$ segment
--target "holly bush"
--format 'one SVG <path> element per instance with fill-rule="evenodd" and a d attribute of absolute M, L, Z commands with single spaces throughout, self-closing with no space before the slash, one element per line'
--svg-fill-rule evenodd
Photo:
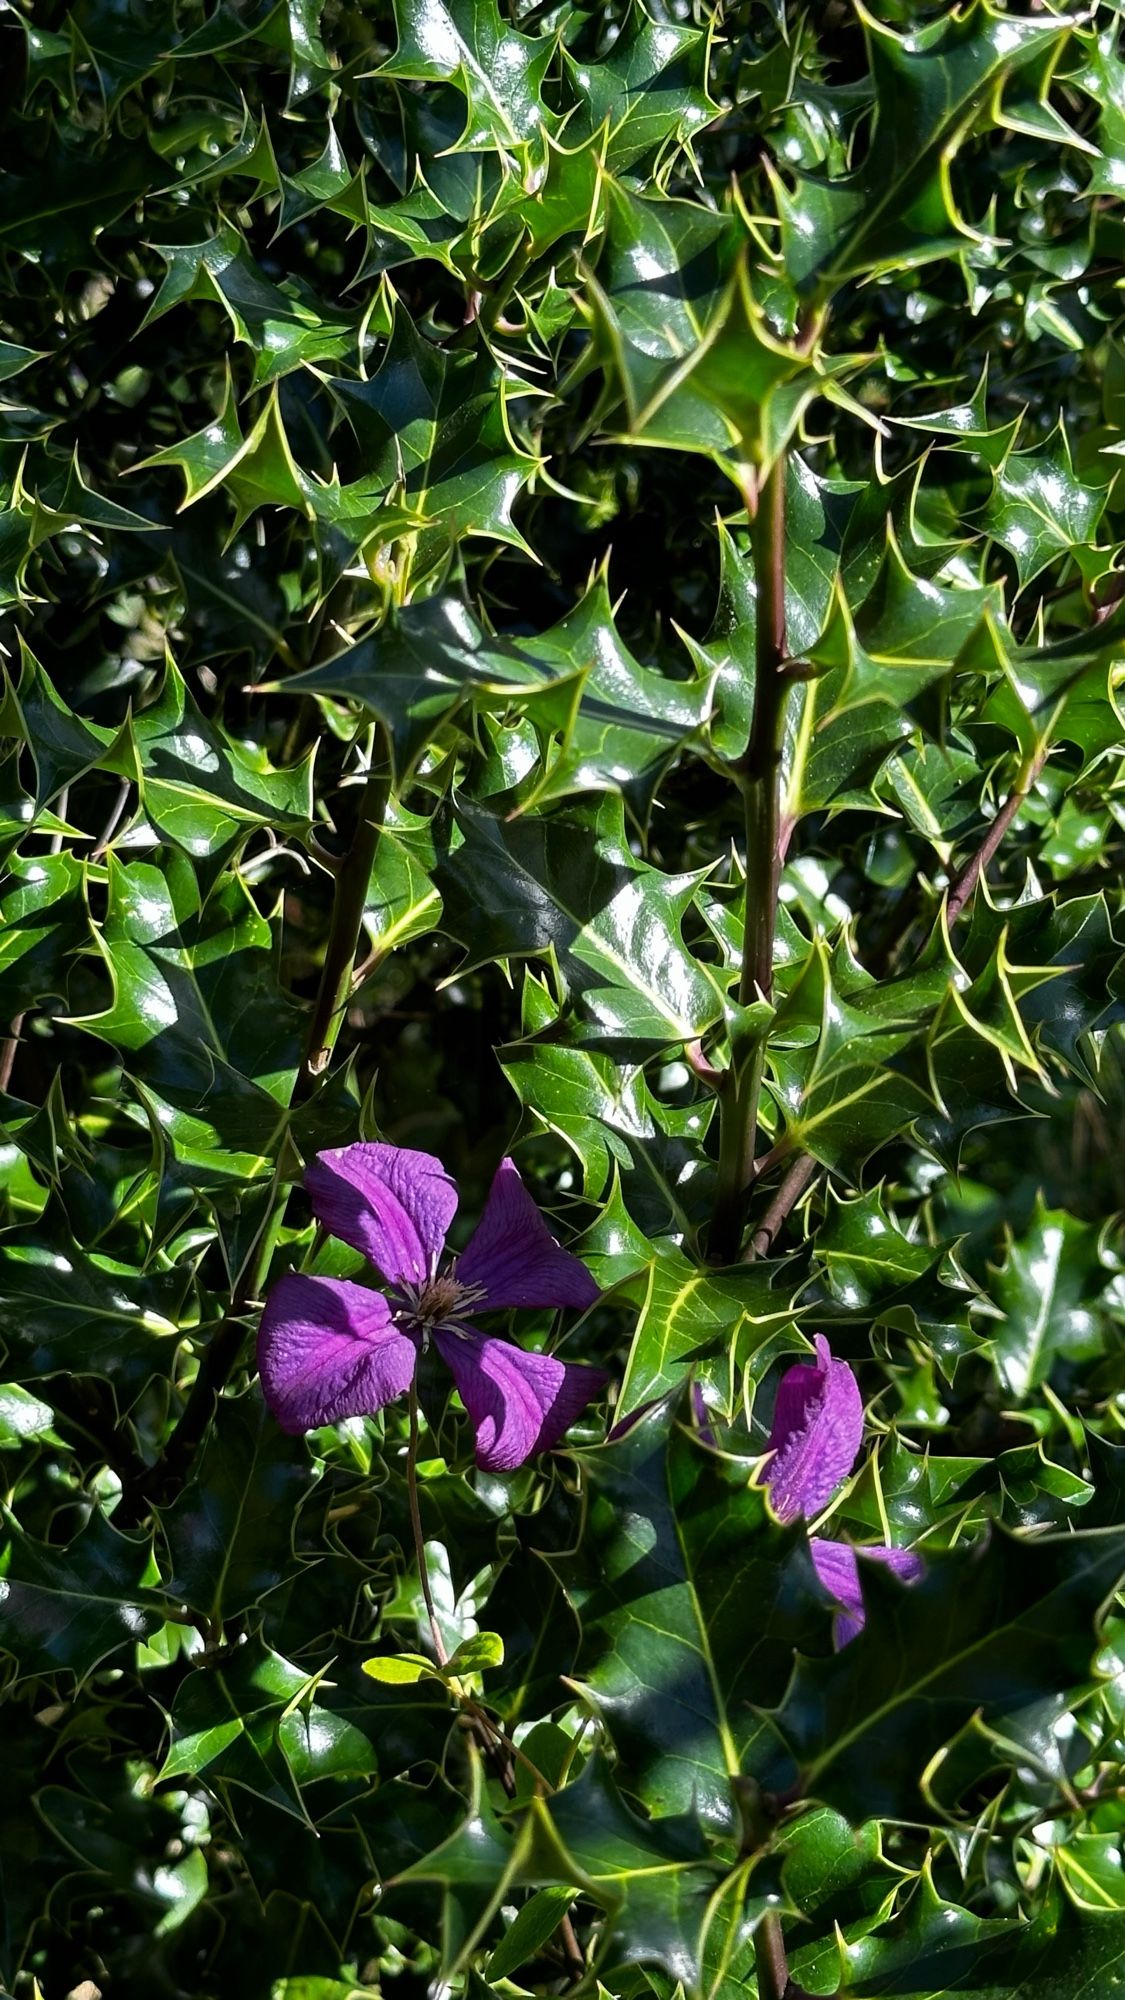
<path fill-rule="evenodd" d="M 1125 352 L 1125 79 L 1117 5 L 867 0 L 277 0 L 8 0 L 0 14 L 0 615 L 4 653 L 0 987 L 4 1754 L 2 1981 L 14 1996 L 310 2000 L 590 1991 L 621 2000 L 967 1995 L 1102 2000 L 1125 1962 L 1125 1449 L 1122 962 Z M 316 1156 L 364 1140 L 433 1155 L 460 1183 L 462 1244 L 503 1155 L 599 1288 L 588 1311 L 515 1311 L 504 1335 L 609 1376 L 558 1448 L 501 1473 L 478 1466 L 466 1408 L 424 1352 L 415 1394 L 290 1436 L 261 1397 L 253 1347 L 263 1302 L 286 1273 L 358 1280 L 363 1260 L 317 1223 L 302 1176 Z M 771 1501 L 768 1453 L 780 1380 L 814 1350 L 860 1384 L 867 1429 L 821 1539 Z M 911 1578 L 864 1560 L 859 1637 L 843 1630 L 824 1546 L 911 1550 Z"/>

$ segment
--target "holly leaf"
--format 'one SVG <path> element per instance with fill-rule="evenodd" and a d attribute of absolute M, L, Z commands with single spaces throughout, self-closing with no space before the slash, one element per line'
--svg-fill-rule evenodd
<path fill-rule="evenodd" d="M 380 67 L 380 76 L 413 81 L 450 81 L 465 99 L 465 126 L 458 143 L 466 151 L 488 147 L 519 148 L 531 145 L 554 121 L 542 95 L 542 85 L 554 51 L 553 38 L 523 35 L 502 18 L 496 0 L 468 0 L 468 5 L 453 5 L 450 0 L 395 0 L 398 43 L 394 56 Z"/>
<path fill-rule="evenodd" d="M 583 1042 L 666 1043 L 694 1040 L 721 1014 L 720 991 L 683 945 L 681 926 L 696 887 L 696 877 L 671 877 L 635 860 L 625 841 L 620 803 L 609 797 L 595 807 L 505 822 L 461 802 L 447 821 L 435 879 L 444 901 L 444 926 L 466 949 L 465 970 L 493 958 L 553 957 L 576 1015 L 576 1038 Z"/>
<path fill-rule="evenodd" d="M 1109 482 L 1094 486 L 1080 481 L 1074 473 L 1067 433 L 1061 424 L 1043 444 L 1025 451 L 1010 450 L 995 472 L 992 494 L 978 522 L 981 528 L 1013 556 L 1021 590 L 1060 557 L 1072 554 L 1076 548 L 1091 546 L 1108 500 Z"/>
<path fill-rule="evenodd" d="M 954 204 L 949 168 L 952 158 L 1005 77 L 1039 58 L 1064 31 L 1057 22 L 1011 18 L 993 10 L 987 0 L 976 0 L 962 14 L 938 18 L 903 35 L 871 13 L 862 15 L 874 101 L 871 136 L 861 166 L 837 178 L 799 171 L 791 188 L 777 172 L 774 177 L 785 269 L 799 289 L 825 298 L 846 280 L 889 269 L 899 270 L 953 254 L 978 235 Z"/>
<path fill-rule="evenodd" d="M 765 1718 L 750 1758 L 763 1783 L 799 1784 L 803 1792 L 857 1821 L 873 1815 L 908 1818 L 920 1811 L 919 1785 L 926 1767 L 958 1727 L 977 1712 L 987 1720 L 1007 1715 L 1051 1693 L 1065 1691 L 1087 1678 L 1094 1650 L 1094 1619 L 1125 1574 L 1125 1536 L 1114 1530 L 1020 1539 L 996 1530 L 985 1544 L 958 1555 L 928 1556 L 926 1575 L 907 1589 L 877 1564 L 863 1580 L 867 1620 L 861 1635 L 832 1658 L 799 1662 L 786 1698 Z"/>
<path fill-rule="evenodd" d="M 65 1671 L 80 1682 L 120 1649 L 144 1639 L 166 1616 L 163 1598 L 145 1585 L 152 1554 L 147 1542 L 119 1533 L 97 1508 L 82 1532 L 64 1547 L 41 1542 L 17 1530 L 10 1531 L 0 1556 L 0 1649 L 12 1657 L 21 1676 Z"/>
<path fill-rule="evenodd" d="M 258 1394 L 249 1393 L 221 1401 L 196 1472 L 160 1519 L 170 1558 L 169 1590 L 202 1615 L 214 1629 L 248 1611 L 301 1570 L 293 1545 L 296 1513 L 310 1491 L 316 1476 L 305 1447 L 282 1433 Z"/>
<path fill-rule="evenodd" d="M 1004 1317 L 992 1336 L 1001 1378 L 1007 1393 L 1021 1402 L 1052 1379 L 1058 1387 L 1061 1376 L 1104 1353 L 1108 1329 L 1102 1301 L 1107 1279 L 1099 1254 L 1099 1230 L 1060 1210 L 1048 1210 L 1040 1193 L 1030 1223 L 1019 1235 L 1007 1231 L 1004 1260 L 991 1276 L 990 1295 Z"/>

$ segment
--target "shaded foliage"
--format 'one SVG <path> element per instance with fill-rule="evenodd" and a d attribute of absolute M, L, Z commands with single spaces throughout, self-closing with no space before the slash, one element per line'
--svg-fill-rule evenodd
<path fill-rule="evenodd" d="M 1122 1978 L 1123 1375 L 1122 724 L 1125 356 L 1119 331 L 1125 83 L 1117 8 L 1004 3 L 512 5 L 492 0 L 15 0 L 0 12 L 0 1027 L 0 1446 L 6 1476 L 0 1631 L 6 1678 L 0 1982 L 15 1993 L 338 2000 L 360 1994 L 546 1992 L 581 1974 L 620 2000 L 775 1994 L 759 1944 L 780 1912 L 794 1980 L 810 1995 L 1103 1995 Z M 613 1390 L 558 1453 L 505 1478 L 475 1469 L 466 1415 L 438 1372 L 421 1369 L 420 1516 L 449 1671 L 418 1666 L 431 1647 L 408 1507 L 406 1407 L 283 1438 L 254 1382 L 251 1339 L 267 1284 L 289 1269 L 354 1278 L 359 1259 L 316 1231 L 300 1179 L 314 1153 L 367 1136 L 437 1153 L 464 1190 L 459 1245 L 505 1150 L 604 1292 L 578 1324 L 521 1314 L 514 1337 L 609 1369 Z M 912 1589 L 865 1563 L 865 1632 L 838 1653 L 802 1526 L 778 1527 L 756 1483 L 780 1374 L 817 1331 L 859 1375 L 868 1439 L 828 1533 L 919 1548 L 926 1574 Z M 753 833 L 765 781 L 750 754 L 770 688 L 778 727 L 769 837 Z M 768 493 L 785 528 L 772 585 L 763 557 Z M 764 917 L 774 980 L 749 978 Z"/>

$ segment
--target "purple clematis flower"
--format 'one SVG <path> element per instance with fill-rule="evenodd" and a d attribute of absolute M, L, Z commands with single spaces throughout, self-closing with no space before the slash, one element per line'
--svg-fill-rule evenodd
<path fill-rule="evenodd" d="M 825 1336 L 815 1336 L 816 1362 L 789 1368 L 779 1386 L 769 1444 L 771 1456 L 763 1476 L 774 1514 L 784 1523 L 813 1518 L 827 1506 L 849 1474 L 862 1443 L 864 1412 L 859 1389 L 849 1365 L 833 1358 Z M 865 1616 L 858 1558 L 882 1562 L 906 1583 L 915 1582 L 925 1572 L 922 1560 L 913 1551 L 877 1546 L 856 1549 L 850 1544 L 812 1536 L 809 1545 L 816 1576 L 840 1607 L 833 1628 L 835 1646 L 842 1647 L 862 1631 Z"/>
<path fill-rule="evenodd" d="M 269 1294 L 258 1336 L 258 1366 L 266 1402 L 284 1430 L 295 1434 L 354 1415 L 371 1414 L 412 1387 L 419 1356 L 431 1343 L 448 1365 L 475 1431 L 477 1465 L 500 1473 L 515 1470 L 536 1452 L 553 1448 L 607 1379 L 603 1371 L 531 1352 L 480 1332 L 470 1323 L 479 1313 L 521 1307 L 589 1307 L 601 1293 L 581 1262 L 554 1240 L 510 1159 L 504 1158 L 494 1178 L 479 1224 L 461 1258 L 440 1269 L 447 1233 L 457 1207 L 457 1189 L 434 1156 L 386 1144 L 357 1143 L 320 1154 L 306 1171 L 305 1182 L 316 1217 L 330 1232 L 364 1254 L 386 1282 L 385 1293 L 345 1280 L 294 1274 L 283 1277 Z"/>

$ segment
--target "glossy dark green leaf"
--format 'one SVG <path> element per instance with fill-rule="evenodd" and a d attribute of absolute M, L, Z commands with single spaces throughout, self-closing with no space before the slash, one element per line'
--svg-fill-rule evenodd
<path fill-rule="evenodd" d="M 20 1674 L 47 1674 L 61 1670 L 80 1680 L 121 1649 L 146 1638 L 163 1616 L 162 1601 L 146 1584 L 151 1552 L 146 1541 L 123 1535 L 97 1510 L 83 1531 L 65 1547 L 50 1546 L 18 1532 L 9 1535 L 3 1553 L 0 1586 L 0 1648 L 14 1659 Z"/>
<path fill-rule="evenodd" d="M 779 1696 L 789 1675 L 792 1644 L 818 1636 L 814 1592 L 802 1590 L 803 1571 L 767 1520 L 763 1496 L 749 1487 L 747 1465 L 723 1461 L 681 1432 L 668 1402 L 643 1412 L 618 1441 L 586 1459 L 590 1490 L 587 1532 L 581 1555 L 562 1568 L 563 1581 L 580 1615 L 583 1637 L 576 1676 L 607 1723 L 621 1760 L 620 1772 L 655 1818 L 691 1812 L 716 1831 L 729 1828 L 751 1706 Z M 742 1614 L 749 1602 L 758 1607 L 753 1629 Z"/>
<path fill-rule="evenodd" d="M 919 1810 L 919 1785 L 929 1761 L 970 1715 L 997 1716 L 1086 1677 L 1094 1651 L 1094 1617 L 1118 1586 L 1125 1566 L 1125 1543 L 1116 1530 L 1022 1540 L 997 1533 L 984 1546 L 961 1554 L 927 1558 L 927 1575 L 907 1590 L 875 1564 L 863 1581 L 868 1620 L 863 1633 L 834 1658 L 800 1663 L 784 1701 L 765 1718 L 751 1757 L 768 1782 L 799 1782 L 804 1792 L 856 1820 L 876 1813 L 908 1817 Z"/>
<path fill-rule="evenodd" d="M 248 1394 L 222 1403 L 194 1478 L 160 1519 L 169 1557 L 168 1589 L 216 1627 L 250 1609 L 300 1570 L 293 1546 L 294 1515 L 309 1493 L 315 1476 L 305 1448 L 282 1433 L 258 1396 Z"/>
<path fill-rule="evenodd" d="M 694 1039 L 720 1014 L 718 989 L 686 951 L 680 929 L 695 886 L 692 878 L 672 878 L 636 862 L 624 842 L 620 804 L 611 799 L 596 808 L 507 823 L 461 804 L 450 827 L 436 879 L 444 899 L 446 925 L 466 948 L 466 968 L 492 957 L 554 956 L 580 1019 L 582 1040 L 668 1043 Z"/>
<path fill-rule="evenodd" d="M 1004 1319 L 993 1335 L 999 1368 L 1007 1393 L 1020 1400 L 1041 1387 L 1058 1368 L 1072 1368 L 1086 1360 L 1094 1360 L 1105 1350 L 1106 1330 L 1101 1303 L 1107 1277 L 1098 1255 L 1098 1230 L 1061 1211 L 1049 1211 L 1039 1199 L 1028 1229 L 1007 1241 L 1005 1258 L 989 1289 Z"/>

